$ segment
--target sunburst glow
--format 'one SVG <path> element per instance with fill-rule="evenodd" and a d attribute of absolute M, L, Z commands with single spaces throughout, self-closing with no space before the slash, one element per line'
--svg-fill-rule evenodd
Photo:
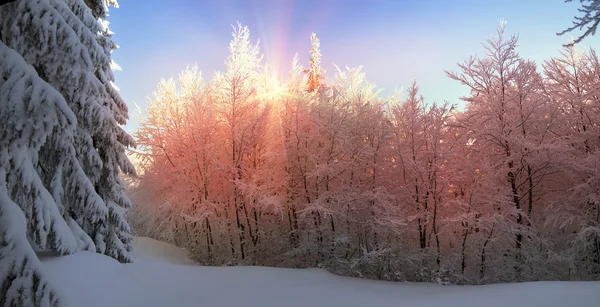
<path fill-rule="evenodd" d="M 92 264 L 105 264 L 114 273 L 133 260 L 134 235 L 156 238 L 186 248 L 190 258 L 204 265 L 249 265 L 304 268 L 317 267 L 337 274 L 381 280 L 468 284 L 533 282 L 543 280 L 600 281 L 600 57 L 592 47 L 600 21 L 600 0 L 534 1 L 382 1 L 249 0 L 128 2 L 107 21 L 109 6 L 118 7 L 117 0 L 0 0 L 0 306 L 74 306 L 207 305 L 256 305 L 256 293 L 236 287 L 258 279 L 237 274 L 231 288 L 216 274 L 199 283 L 180 274 L 188 268 L 171 268 L 181 280 L 173 285 L 145 280 L 153 274 L 106 274 Z M 282 292 L 265 298 L 269 306 L 369 305 L 371 298 L 354 301 L 323 296 L 322 285 L 290 284 L 258 290 Z M 533 301 L 519 296 L 491 305 L 598 306 L 600 283 L 578 282 L 559 304 L 552 295 Z M 572 26 L 556 34 L 572 17 L 562 11 L 571 4 L 580 6 Z M 199 288 L 195 301 L 162 297 L 187 293 Z M 297 294 L 311 293 L 311 287 L 320 291 L 309 303 Z M 467 299 L 445 304 L 488 306 Z M 546 282 L 526 288 L 553 290 Z M 561 35 L 584 31 L 570 42 Z M 403 305 L 386 297 L 383 304 Z M 392 91 L 398 83 L 405 91 Z M 144 269 L 155 265 L 132 265 Z"/>

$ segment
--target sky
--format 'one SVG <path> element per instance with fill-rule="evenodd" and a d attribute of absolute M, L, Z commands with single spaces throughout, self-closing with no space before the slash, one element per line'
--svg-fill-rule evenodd
<path fill-rule="evenodd" d="M 111 8 L 109 19 L 114 40 L 120 48 L 113 53 L 113 59 L 123 70 L 116 72 L 116 83 L 129 107 L 130 119 L 125 128 L 131 134 L 138 128 L 141 117 L 136 111 L 136 105 L 143 111 L 147 104 L 147 98 L 155 89 L 160 80 L 175 77 L 189 65 L 197 64 L 205 80 L 211 79 L 214 72 L 223 70 L 233 25 L 239 23 L 249 27 L 253 43 L 259 40 L 265 62 L 277 69 L 283 79 L 287 78 L 294 54 L 298 54 L 302 65 L 308 66 L 309 35 L 314 32 L 320 38 L 323 68 L 327 71 L 326 80 L 332 80 L 335 72 L 334 63 L 342 68 L 362 65 L 368 80 L 383 88 L 382 95 L 391 94 L 396 87 L 408 88 L 415 79 L 427 103 L 449 101 L 459 106 L 464 105 L 459 98 L 469 93 L 465 87 L 447 77 L 444 70 L 457 71 L 457 63 L 467 60 L 469 56 L 485 54 L 481 43 L 494 35 L 500 18 L 507 21 L 505 33 L 519 35 L 518 51 L 523 58 L 535 60 L 540 66 L 543 60 L 558 55 L 562 44 L 581 32 L 560 36 L 555 34 L 572 24 L 573 16 L 578 15 L 579 0 L 567 4 L 562 0 L 432 0 L 425 1 L 408 0 L 211 0 L 132 1 L 120 0 L 118 8 Z M 600 44 L 599 34 L 583 41 L 579 48 L 588 49 Z"/>

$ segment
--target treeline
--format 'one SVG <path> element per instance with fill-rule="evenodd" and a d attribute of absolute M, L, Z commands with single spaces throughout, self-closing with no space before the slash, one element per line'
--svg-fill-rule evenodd
<path fill-rule="evenodd" d="M 378 279 L 464 283 L 479 283 L 557 279 L 574 280 L 597 279 L 600 275 L 600 146 L 600 61 L 595 51 L 582 52 L 574 48 L 563 49 L 559 57 L 547 60 L 540 66 L 517 55 L 517 38 L 505 35 L 501 24 L 497 36 L 485 42 L 486 55 L 468 59 L 447 76 L 470 88 L 464 111 L 447 104 L 426 104 L 415 83 L 404 93 L 381 99 L 378 89 L 366 80 L 361 68 L 338 69 L 332 82 L 324 80 L 318 38 L 311 36 L 310 62 L 306 70 L 295 60 L 287 83 L 283 87 L 263 63 L 257 45 L 251 45 L 248 29 L 240 26 L 234 31 L 225 70 L 205 83 L 196 67 L 184 70 L 177 80 L 162 81 L 148 103 L 147 116 L 136 134 L 142 176 L 130 184 L 130 194 L 135 206 L 129 213 L 131 225 L 138 234 L 165 240 L 190 249 L 194 258 L 204 264 L 221 265 L 243 264 L 294 267 L 323 267 L 340 274 Z"/>

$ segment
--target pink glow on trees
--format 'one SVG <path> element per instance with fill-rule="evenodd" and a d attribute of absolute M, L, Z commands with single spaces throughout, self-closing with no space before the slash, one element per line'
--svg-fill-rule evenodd
<path fill-rule="evenodd" d="M 544 62 L 542 73 L 535 63 L 518 56 L 516 36 L 506 36 L 501 22 L 497 36 L 485 41 L 486 54 L 459 64 L 459 71 L 447 75 L 471 89 L 465 110 L 458 110 L 447 103 L 428 103 L 420 94 L 416 82 L 405 92 L 382 99 L 379 88 L 368 81 L 361 67 L 336 70 L 335 78 L 325 85 L 320 66 L 320 43 L 313 34 L 309 68 L 305 70 L 295 57 L 286 84 L 276 81 L 244 26 L 235 27 L 225 70 L 204 83 L 197 68 L 187 68 L 178 80 L 161 81 L 148 106 L 147 119 L 137 134 L 145 174 L 130 188 L 136 205 L 130 215 L 134 228 L 142 234 L 164 239 L 189 248 L 198 260 L 208 264 L 250 264 L 299 267 L 320 266 L 341 274 L 389 280 L 409 280 L 466 283 L 533 280 L 545 278 L 580 279 L 599 278 L 600 246 L 598 242 L 598 130 L 599 115 L 597 88 L 600 64 L 594 50 L 582 55 L 568 48 L 561 57 Z"/>

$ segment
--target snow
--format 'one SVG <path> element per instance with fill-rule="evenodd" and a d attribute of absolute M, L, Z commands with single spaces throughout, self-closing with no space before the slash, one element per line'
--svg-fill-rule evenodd
<path fill-rule="evenodd" d="M 134 237 L 134 250 L 130 253 L 134 260 L 138 261 L 144 261 L 165 262 L 174 264 L 193 265 L 196 263 L 188 258 L 188 252 L 185 250 L 164 242 L 144 237 Z"/>
<path fill-rule="evenodd" d="M 287 306 L 291 307 L 304 306 L 352 307 L 357 306 L 459 306 L 463 307 L 476 306 L 528 306 L 562 306 L 596 306 L 600 298 L 600 282 L 541 282 L 514 284 L 501 284 L 481 286 L 446 286 L 431 284 L 382 282 L 337 276 L 318 269 L 289 269 L 258 267 L 211 267 L 195 266 L 186 256 L 186 251 L 165 243 L 147 238 L 135 238 L 133 257 L 139 261 L 129 264 L 121 264 L 111 258 L 90 252 L 84 252 L 62 257 L 47 257 L 42 260 L 50 280 L 57 288 L 61 296 L 72 306 L 204 306 L 208 307 L 225 306 L 259 306 L 264 307 Z"/>

